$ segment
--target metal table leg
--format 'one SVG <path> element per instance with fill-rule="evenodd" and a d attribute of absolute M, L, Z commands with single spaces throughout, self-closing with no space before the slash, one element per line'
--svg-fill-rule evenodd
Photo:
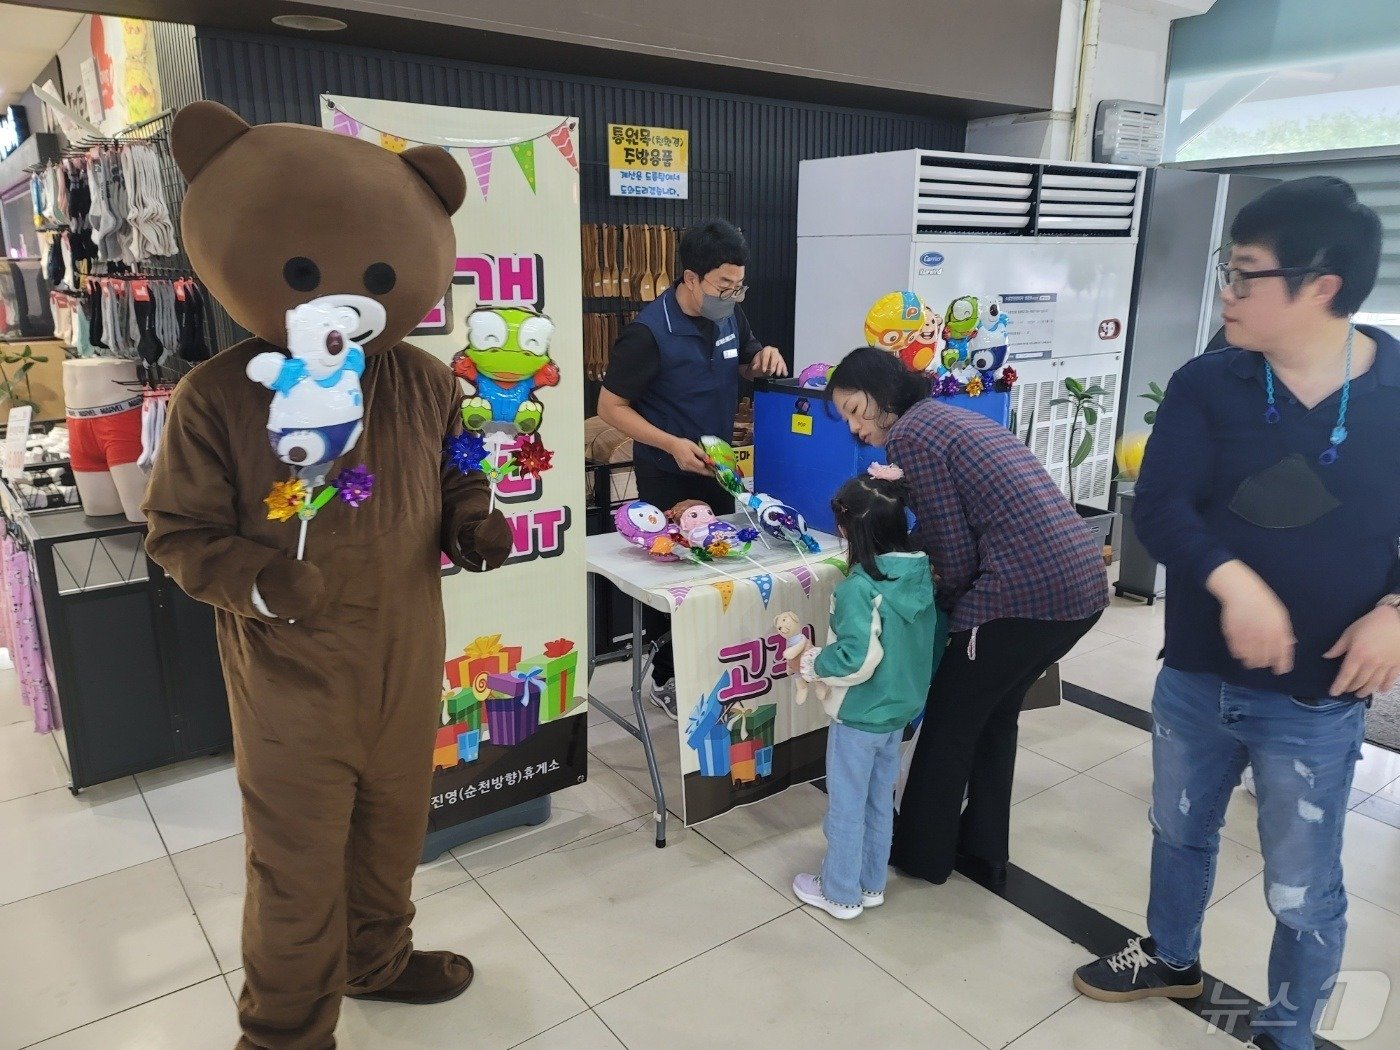
<path fill-rule="evenodd" d="M 644 676 L 650 661 L 643 643 L 643 602 L 632 599 L 632 668 L 631 691 L 635 723 L 628 720 L 609 706 L 590 695 L 588 702 L 642 743 L 645 754 L 656 806 L 654 814 L 657 848 L 664 848 L 666 844 L 667 813 L 664 790 L 642 698 Z M 588 606 L 590 622 L 590 647 L 589 662 L 591 674 L 595 667 L 593 622 L 595 575 L 590 573 L 588 577 Z"/>

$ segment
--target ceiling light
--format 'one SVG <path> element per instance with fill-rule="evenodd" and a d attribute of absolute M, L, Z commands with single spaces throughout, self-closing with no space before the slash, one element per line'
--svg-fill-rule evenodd
<path fill-rule="evenodd" d="M 348 24 L 344 21 L 336 18 L 316 15 L 294 14 L 286 14 L 272 17 L 272 22 L 280 27 L 291 29 L 314 32 L 326 32 L 337 31 L 346 29 Z"/>

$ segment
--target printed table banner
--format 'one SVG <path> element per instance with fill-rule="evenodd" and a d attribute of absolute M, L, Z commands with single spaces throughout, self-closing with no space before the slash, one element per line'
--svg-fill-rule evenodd
<path fill-rule="evenodd" d="M 815 644 L 826 644 L 832 591 L 844 576 L 834 559 L 729 583 L 723 590 L 715 584 L 700 584 L 672 596 L 681 762 L 684 822 L 689 826 L 823 775 L 828 716 L 813 695 L 800 707 L 794 701 L 793 674 L 783 656 L 788 644 L 773 623 L 780 612 L 794 612 Z"/>
<path fill-rule="evenodd" d="M 584 534 L 583 391 L 578 175 L 571 118 L 430 106 L 351 97 L 322 96 L 322 126 L 398 151 L 421 144 L 443 147 L 462 168 L 470 189 L 456 216 L 457 258 L 451 291 L 428 315 L 409 341 L 447 362 L 467 347 L 467 315 L 488 308 L 518 326 L 522 310 L 546 314 L 553 322 L 546 353 L 553 370 L 542 371 L 526 404 L 540 412 L 534 438 L 527 440 L 510 424 L 496 427 L 497 503 L 510 521 L 516 543 L 506 567 L 483 576 L 446 569 L 442 587 L 447 629 L 441 723 L 435 744 L 430 833 L 527 802 L 587 779 L 587 667 L 578 659 L 587 636 Z M 510 465 L 515 454 L 539 456 L 542 450 L 553 454 L 537 474 Z M 477 379 L 492 376 L 486 361 Z"/>

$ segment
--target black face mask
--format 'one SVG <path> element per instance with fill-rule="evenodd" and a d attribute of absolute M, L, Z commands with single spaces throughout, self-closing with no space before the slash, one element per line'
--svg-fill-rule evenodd
<path fill-rule="evenodd" d="M 1294 453 L 1273 466 L 1246 479 L 1240 484 L 1230 502 L 1230 510 L 1251 524 L 1268 529 L 1290 529 L 1311 525 L 1341 505 L 1324 485 L 1302 454 Z"/>

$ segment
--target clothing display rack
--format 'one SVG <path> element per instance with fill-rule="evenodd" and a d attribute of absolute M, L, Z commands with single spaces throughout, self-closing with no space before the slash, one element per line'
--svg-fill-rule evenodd
<path fill-rule="evenodd" d="M 195 364 L 243 337 L 240 329 L 198 282 L 183 246 L 179 218 L 186 185 L 168 147 L 172 111 L 166 111 L 107 136 L 91 136 L 72 141 L 55 161 L 30 169 L 39 231 L 51 238 L 47 253 L 55 326 L 64 342 L 78 355 L 100 354 L 140 359 L 143 376 L 151 369 L 151 385 L 173 381 Z M 131 335 L 112 344 L 90 338 L 99 309 L 105 321 L 123 319 Z"/>

